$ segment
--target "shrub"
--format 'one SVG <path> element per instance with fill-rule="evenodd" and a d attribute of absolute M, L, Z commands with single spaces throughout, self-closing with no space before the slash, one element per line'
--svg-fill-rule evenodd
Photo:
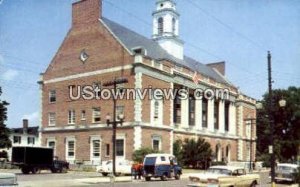
<path fill-rule="evenodd" d="M 160 152 L 150 148 L 141 148 L 138 150 L 134 151 L 132 157 L 134 162 L 141 163 L 143 162 L 144 158 L 147 154 L 156 153 Z"/>

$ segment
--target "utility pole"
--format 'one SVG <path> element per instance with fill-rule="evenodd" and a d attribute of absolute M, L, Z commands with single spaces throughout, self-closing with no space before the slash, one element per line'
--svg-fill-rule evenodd
<path fill-rule="evenodd" d="M 113 100 L 113 121 L 110 121 L 110 117 L 109 113 L 106 117 L 107 126 L 112 125 L 113 132 L 112 136 L 113 148 L 113 175 L 115 178 L 116 174 L 116 134 L 117 126 L 119 123 L 122 127 L 122 125 L 124 121 L 124 116 L 123 114 L 119 116 L 118 115 L 119 121 L 116 121 L 116 106 L 117 98 L 113 96 L 117 94 L 117 85 L 120 84 L 128 83 L 128 81 L 126 78 L 122 78 L 116 79 L 116 78 L 113 80 L 102 85 L 105 86 L 113 86 L 113 88 L 114 94 L 112 94 Z"/>
<path fill-rule="evenodd" d="M 269 97 L 269 103 L 268 101 L 269 107 L 269 114 L 270 132 L 271 133 L 270 138 L 271 146 L 269 147 L 269 151 L 271 154 L 271 183 L 272 187 L 275 187 L 275 161 L 274 144 L 274 128 L 273 113 L 273 109 L 272 111 L 273 106 L 272 81 L 272 77 L 271 60 L 271 55 L 269 50 L 268 52 L 268 57 L 267 55 L 268 61 L 268 79 Z"/>

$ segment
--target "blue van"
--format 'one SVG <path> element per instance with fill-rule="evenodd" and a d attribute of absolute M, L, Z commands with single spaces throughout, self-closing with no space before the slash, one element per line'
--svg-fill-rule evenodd
<path fill-rule="evenodd" d="M 146 181 L 150 181 L 152 177 L 155 178 L 161 178 L 162 181 L 167 180 L 167 178 L 174 178 L 177 180 L 179 180 L 182 173 L 182 169 L 178 164 L 176 159 L 174 155 L 168 154 L 149 154 L 145 156 L 143 166 L 143 175 Z"/>

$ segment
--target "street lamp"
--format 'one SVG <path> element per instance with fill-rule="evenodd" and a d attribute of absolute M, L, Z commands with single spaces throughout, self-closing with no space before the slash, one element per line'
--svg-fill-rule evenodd
<path fill-rule="evenodd" d="M 106 116 L 106 120 L 107 126 L 112 125 L 113 133 L 112 137 L 113 147 L 113 176 L 116 176 L 116 132 L 117 126 L 119 123 L 122 127 L 122 125 L 124 121 L 124 114 L 119 114 L 116 118 L 116 106 L 117 98 L 115 97 L 113 97 L 113 119 L 111 122 L 111 117 L 109 113 Z M 103 84 L 103 86 L 113 86 L 114 96 L 117 92 L 117 85 L 120 84 L 128 83 L 128 80 L 125 78 L 115 78 L 114 80 Z M 118 121 L 115 119 L 118 118 Z"/>

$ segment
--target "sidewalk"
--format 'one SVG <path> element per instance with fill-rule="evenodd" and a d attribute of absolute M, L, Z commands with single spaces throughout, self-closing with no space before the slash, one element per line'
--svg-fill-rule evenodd
<path fill-rule="evenodd" d="M 75 179 L 77 182 L 93 184 L 102 183 L 110 183 L 112 179 L 116 182 L 132 182 L 144 180 L 144 179 L 139 180 L 135 180 L 132 176 L 118 176 L 120 177 L 116 177 L 113 179 L 109 178 L 111 177 L 93 177 L 89 178 Z M 187 179 L 190 173 L 185 173 L 181 175 L 181 179 Z"/>

